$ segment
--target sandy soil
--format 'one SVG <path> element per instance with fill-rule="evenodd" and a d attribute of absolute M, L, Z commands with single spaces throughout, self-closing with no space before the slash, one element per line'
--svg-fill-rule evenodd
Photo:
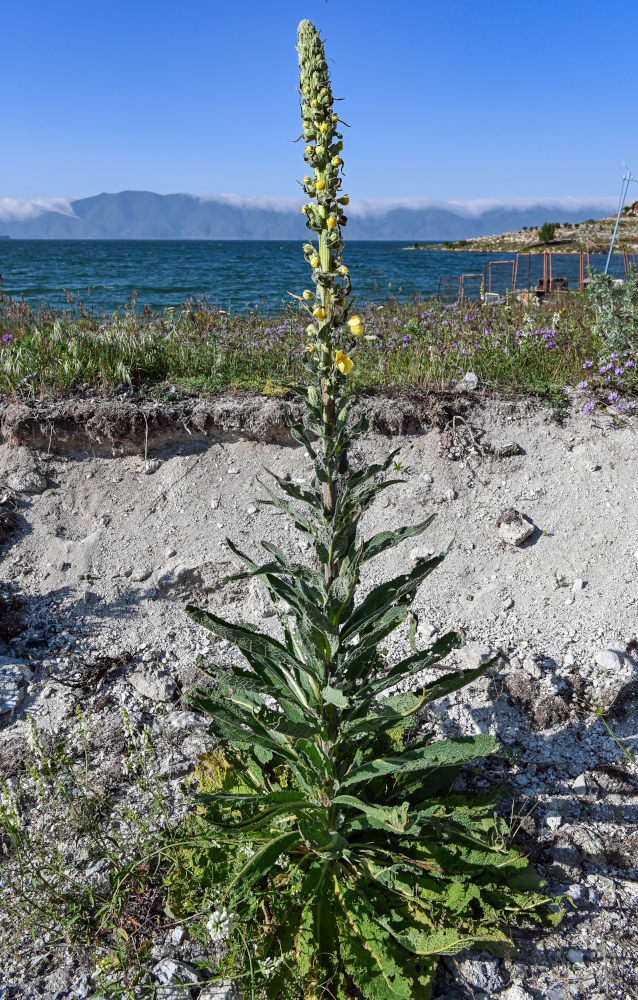
<path fill-rule="evenodd" d="M 399 446 L 404 482 L 381 497 L 367 518 L 366 533 L 439 514 L 429 533 L 371 564 L 364 588 L 407 565 L 420 554 L 454 544 L 445 562 L 423 587 L 415 603 L 421 642 L 452 627 L 463 629 L 468 643 L 456 658 L 471 664 L 496 647 L 505 654 L 495 675 L 439 703 L 436 724 L 446 732 L 495 731 L 510 751 L 508 763 L 500 756 L 471 779 L 482 789 L 504 781 L 510 801 L 524 818 L 518 836 L 554 893 L 567 892 L 574 906 L 557 931 L 518 936 L 519 955 L 504 959 L 462 955 L 442 963 L 438 998 L 502 997 L 506 1000 L 638 997 L 638 775 L 594 711 L 606 705 L 610 725 L 628 751 L 638 751 L 638 459 L 636 424 L 617 427 L 610 416 L 559 415 L 535 402 L 450 393 L 439 396 L 367 400 L 373 428 L 355 460 L 375 460 Z M 197 654 L 231 657 L 233 651 L 187 622 L 182 605 L 193 598 L 225 614 L 273 625 L 257 586 L 219 583 L 234 565 L 226 535 L 252 554 L 263 537 L 292 550 L 299 542 L 285 520 L 255 502 L 264 465 L 302 481 L 311 473 L 302 450 L 288 445 L 279 401 L 235 398 L 167 404 L 84 398 L 63 402 L 5 406 L 0 415 L 0 480 L 8 522 L 0 566 L 0 586 L 23 603 L 0 651 L 0 769 L 24 736 L 26 712 L 48 731 L 63 731 L 77 702 L 104 725 L 113 724 L 125 703 L 140 726 L 181 712 L 180 693 L 193 681 Z M 0 960 L 0 997 L 89 996 L 89 981 L 66 953 L 36 949 L 46 960 L 32 969 L 32 952 L 26 944 Z M 118 664 L 84 690 L 63 683 L 106 655 Z M 505 539 L 507 525 L 520 524 L 531 533 L 520 546 Z M 407 635 L 398 633 L 388 652 L 391 659 L 405 654 Z"/>

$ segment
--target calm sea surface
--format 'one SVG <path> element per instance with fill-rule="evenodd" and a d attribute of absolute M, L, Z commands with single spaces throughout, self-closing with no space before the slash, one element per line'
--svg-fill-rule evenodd
<path fill-rule="evenodd" d="M 138 308 L 145 303 L 155 309 L 182 305 L 188 298 L 206 298 L 210 303 L 239 312 L 257 307 L 264 311 L 276 311 L 288 300 L 287 291 L 298 294 L 309 284 L 309 270 L 303 258 L 300 241 L 158 241 L 0 240 L 0 271 L 4 294 L 17 297 L 23 295 L 33 308 L 42 303 L 59 309 L 68 305 L 64 290 L 79 296 L 94 311 L 110 312 L 129 303 L 133 291 L 138 292 Z M 419 294 L 425 298 L 437 293 L 441 276 L 475 275 L 466 279 L 466 292 L 479 291 L 482 271 L 489 260 L 514 260 L 514 254 L 453 252 L 404 249 L 407 243 L 347 241 L 344 258 L 350 269 L 354 291 L 359 303 L 382 300 L 389 295 L 403 300 Z M 493 266 L 492 287 L 499 292 L 505 289 L 512 265 Z M 459 285 L 444 278 L 451 290 Z"/>

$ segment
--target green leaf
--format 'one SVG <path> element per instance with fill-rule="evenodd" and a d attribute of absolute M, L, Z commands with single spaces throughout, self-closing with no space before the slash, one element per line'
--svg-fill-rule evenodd
<path fill-rule="evenodd" d="M 358 694 L 362 704 L 367 704 L 370 698 L 379 694 L 400 681 L 415 675 L 423 670 L 432 666 L 448 655 L 452 650 L 461 646 L 462 638 L 459 632 L 446 633 L 429 648 L 401 661 L 393 667 L 382 677 L 365 685 L 359 689 Z"/>
<path fill-rule="evenodd" d="M 435 518 L 437 514 L 433 514 L 424 521 L 411 526 L 405 526 L 394 531 L 386 531 L 378 533 L 365 542 L 362 555 L 361 562 L 364 562 L 378 555 L 387 549 L 395 547 L 407 538 L 418 536 L 426 530 Z"/>
<path fill-rule="evenodd" d="M 342 709 L 346 708 L 349 702 L 347 697 L 338 689 L 327 684 L 322 690 L 321 693 L 324 703 L 336 706 L 338 708 Z"/>
<path fill-rule="evenodd" d="M 333 804 L 349 806 L 364 814 L 369 825 L 373 828 L 387 830 L 394 833 L 403 833 L 407 827 L 409 805 L 405 801 L 400 807 L 391 807 L 369 804 L 354 796 L 341 794 L 332 799 Z"/>
<path fill-rule="evenodd" d="M 371 591 L 345 625 L 341 639 L 346 641 L 362 631 L 375 621 L 379 614 L 404 597 L 413 593 L 421 583 L 445 558 L 446 552 L 424 562 L 419 562 L 410 573 L 401 575 L 376 587 Z"/>
<path fill-rule="evenodd" d="M 425 747 L 412 752 L 408 749 L 399 755 L 372 760 L 355 769 L 341 779 L 340 788 L 367 781 L 383 775 L 395 773 L 402 777 L 410 772 L 428 770 L 465 763 L 475 759 L 484 757 L 494 752 L 496 744 L 495 738 L 487 734 L 479 734 L 475 736 L 440 740 Z"/>
<path fill-rule="evenodd" d="M 283 854 L 300 845 L 301 839 L 298 831 L 291 831 L 274 838 L 268 842 L 252 856 L 234 877 L 229 882 L 223 891 L 222 901 L 229 898 L 240 900 L 262 877 L 269 873 L 276 860 Z"/>

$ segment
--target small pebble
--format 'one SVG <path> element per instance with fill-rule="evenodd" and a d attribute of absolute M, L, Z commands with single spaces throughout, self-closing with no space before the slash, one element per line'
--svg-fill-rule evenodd
<path fill-rule="evenodd" d="M 569 949 L 566 956 L 569 962 L 573 964 L 584 964 L 584 953 L 577 949 Z"/>

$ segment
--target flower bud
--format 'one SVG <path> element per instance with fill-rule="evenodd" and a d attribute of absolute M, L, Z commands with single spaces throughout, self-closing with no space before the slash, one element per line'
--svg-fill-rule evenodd
<path fill-rule="evenodd" d="M 317 306 L 313 311 L 313 315 L 317 317 L 320 321 L 326 318 L 326 314 L 325 309 L 321 306 Z"/>
<path fill-rule="evenodd" d="M 342 205 L 348 205 L 349 203 L 349 197 L 348 195 L 344 195 L 338 199 L 338 203 Z"/>
<path fill-rule="evenodd" d="M 305 289 L 302 294 L 304 299 L 308 300 L 312 298 L 313 297 L 313 293 L 309 290 Z"/>
<path fill-rule="evenodd" d="M 342 159 L 338 156 L 334 156 L 331 162 L 332 162 L 333 165 L 338 166 L 342 163 Z"/>
<path fill-rule="evenodd" d="M 329 126 L 328 125 L 326 122 L 322 122 L 320 126 L 320 130 L 323 132 L 325 132 L 327 131 Z"/>
<path fill-rule="evenodd" d="M 334 229 L 337 225 L 337 219 L 333 216 L 329 216 L 326 223 L 329 229 Z"/>
<path fill-rule="evenodd" d="M 310 265 L 314 268 L 318 267 L 320 262 L 319 256 L 318 255 L 314 255 L 310 260 Z"/>
<path fill-rule="evenodd" d="M 316 183 L 316 189 L 319 190 L 323 190 L 325 187 L 325 182 L 322 180 L 318 180 Z"/>

